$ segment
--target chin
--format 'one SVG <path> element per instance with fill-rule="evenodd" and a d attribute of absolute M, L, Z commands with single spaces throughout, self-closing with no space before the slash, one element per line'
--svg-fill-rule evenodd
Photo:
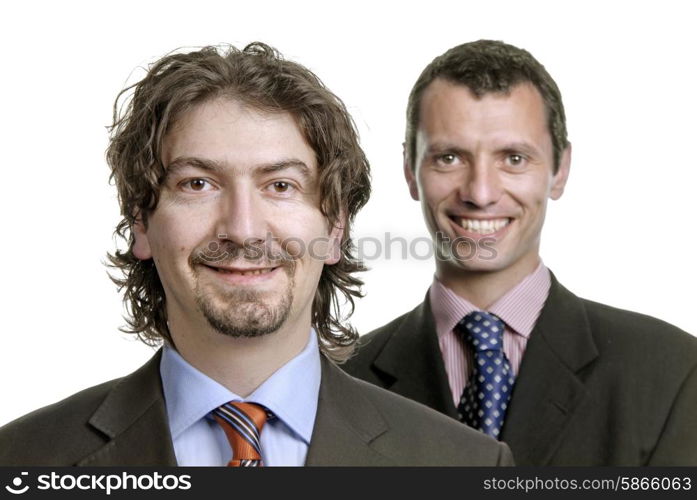
<path fill-rule="evenodd" d="M 486 272 L 494 272 L 499 271 L 505 267 L 493 261 L 483 261 L 478 259 L 474 259 L 466 262 L 460 262 L 456 261 L 454 264 L 457 268 L 464 271 L 473 273 Z"/>
<path fill-rule="evenodd" d="M 283 290 L 265 291 L 259 291 L 242 287 L 223 291 L 219 290 L 215 287 L 203 287 L 196 290 L 196 304 L 211 327 L 221 334 L 232 337 L 259 337 L 273 333 L 280 329 L 289 316 L 293 300 L 293 292 L 291 286 Z"/>
<path fill-rule="evenodd" d="M 511 266 L 510 259 L 503 258 L 499 252 L 495 257 L 488 253 L 483 256 L 465 256 L 458 258 L 451 256 L 447 258 L 443 259 L 451 269 L 469 272 L 493 272 L 500 271 Z"/>
<path fill-rule="evenodd" d="M 250 303 L 236 304 L 232 307 L 223 308 L 213 306 L 209 303 L 200 303 L 199 306 L 211 327 L 221 334 L 231 337 L 259 337 L 271 334 L 279 330 L 288 318 L 292 301 L 289 297 L 289 299 L 278 304 L 260 303 Z"/>

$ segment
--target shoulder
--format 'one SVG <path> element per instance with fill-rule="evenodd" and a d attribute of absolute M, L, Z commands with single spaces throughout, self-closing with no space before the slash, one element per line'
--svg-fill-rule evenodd
<path fill-rule="evenodd" d="M 408 325 L 415 313 L 414 309 L 375 329 L 360 337 L 358 344 L 358 353 L 363 356 L 370 356 L 371 353 L 375 354 L 379 352 L 387 341 L 397 332 L 401 330 Z"/>
<path fill-rule="evenodd" d="M 564 343 L 570 344 L 582 337 L 586 339 L 583 344 L 594 354 L 578 374 L 598 404 L 613 405 L 608 411 L 643 423 L 639 432 L 644 436 L 658 436 L 666 432 L 668 419 L 673 422 L 676 430 L 684 427 L 697 409 L 697 393 L 693 390 L 697 383 L 697 338 L 671 324 L 650 316 L 567 295 L 568 300 L 556 302 L 557 311 L 553 315 L 557 322 L 556 326 L 547 322 L 544 340 L 561 353 L 566 348 L 554 336 L 558 331 Z M 563 323 L 570 315 L 582 322 L 582 326 L 564 327 Z M 680 431 L 684 439 L 687 435 L 684 429 Z"/>
<path fill-rule="evenodd" d="M 671 324 L 651 316 L 610 306 L 576 296 L 557 281 L 552 274 L 552 285 L 532 336 L 541 335 L 552 348 L 568 359 L 573 359 L 574 353 L 584 349 L 588 360 L 595 360 L 593 370 L 596 374 L 613 378 L 617 376 L 625 380 L 641 376 L 647 384 L 653 384 L 657 387 L 682 381 L 697 365 L 697 338 Z"/>
<path fill-rule="evenodd" d="M 624 358 L 637 360 L 637 358 L 655 361 L 661 358 L 669 359 L 671 365 L 688 367 L 697 365 L 697 338 L 675 326 L 651 316 L 617 308 L 585 299 L 580 299 L 584 306 L 590 327 L 597 345 L 601 351 L 608 353 L 621 353 Z"/>
<path fill-rule="evenodd" d="M 352 357 L 340 366 L 347 372 L 359 378 L 371 381 L 373 376 L 370 368 L 373 362 L 380 354 L 391 339 L 396 336 L 413 335 L 420 334 L 417 327 L 423 317 L 425 305 L 422 303 L 412 310 L 396 318 L 384 325 L 360 337 L 357 344 L 356 350 Z"/>
<path fill-rule="evenodd" d="M 451 418 L 420 404 L 374 385 L 344 374 L 350 382 L 374 407 L 387 424 L 388 430 L 377 438 L 371 445 L 383 455 L 398 457 L 399 464 L 420 465 L 481 466 L 512 465 L 511 453 L 507 446 Z"/>
<path fill-rule="evenodd" d="M 81 391 L 61 401 L 34 411 L 0 427 L 0 465 L 25 465 L 29 464 L 72 465 L 72 456 L 76 460 L 88 450 L 104 443 L 105 439 L 91 431 L 87 424 L 90 418 L 111 390 L 122 379 L 116 379 Z"/>

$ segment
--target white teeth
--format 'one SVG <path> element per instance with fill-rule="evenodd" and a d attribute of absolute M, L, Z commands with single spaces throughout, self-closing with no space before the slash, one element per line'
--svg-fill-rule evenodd
<path fill-rule="evenodd" d="M 508 218 L 483 220 L 477 219 L 470 219 L 460 218 L 460 224 L 465 230 L 481 234 L 490 234 L 498 231 L 507 225 L 511 221 Z"/>

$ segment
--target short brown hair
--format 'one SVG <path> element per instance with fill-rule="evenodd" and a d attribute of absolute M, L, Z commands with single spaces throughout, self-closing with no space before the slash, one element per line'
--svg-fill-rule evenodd
<path fill-rule="evenodd" d="M 317 76 L 301 65 L 284 59 L 276 50 L 257 41 L 240 50 L 232 46 L 218 47 L 209 46 L 190 53 L 172 53 L 151 64 L 144 79 L 123 90 L 117 97 L 106 157 L 118 192 L 122 218 L 114 233 L 127 242 L 129 249 L 108 254 L 110 265 L 121 272 L 122 277 L 110 276 L 120 289 L 125 289 L 124 300 L 128 313 L 123 331 L 135 334 L 147 344 L 154 345 L 164 340 L 171 342 L 167 321 L 164 290 L 152 259 L 141 261 L 133 255 L 134 237 L 132 231 L 136 213 L 141 214 L 146 225 L 148 215 L 156 208 L 165 172 L 161 154 L 164 138 L 178 118 L 196 105 L 220 97 L 234 99 L 262 111 L 287 112 L 294 116 L 306 139 L 316 153 L 319 169 L 320 209 L 331 225 L 338 223 L 342 213 L 345 217 L 341 259 L 336 265 L 324 266 L 312 306 L 312 321 L 323 351 L 338 362 L 351 355 L 358 334 L 339 314 L 339 293 L 350 304 L 349 317 L 353 310 L 355 297 L 360 297 L 362 282 L 354 273 L 365 270 L 363 263 L 354 256 L 355 249 L 350 239 L 350 228 L 356 214 L 366 203 L 370 194 L 369 164 L 359 144 L 356 128 L 342 101 L 327 89 Z"/>
<path fill-rule="evenodd" d="M 406 148 L 408 159 L 413 168 L 416 151 L 416 132 L 418 127 L 421 98 L 425 89 L 436 79 L 440 78 L 453 83 L 464 85 L 477 97 L 493 92 L 507 93 L 517 84 L 528 82 L 534 85 L 542 96 L 547 113 L 548 127 L 552 141 L 554 158 L 554 172 L 558 170 L 561 154 L 568 145 L 565 113 L 560 91 L 555 82 L 543 66 L 527 51 L 500 41 L 479 40 L 454 47 L 434 59 L 422 72 L 412 89 L 409 97 L 407 109 Z"/>

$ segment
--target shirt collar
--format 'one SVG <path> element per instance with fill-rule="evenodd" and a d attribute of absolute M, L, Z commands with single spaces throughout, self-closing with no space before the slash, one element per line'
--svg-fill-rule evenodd
<path fill-rule="evenodd" d="M 280 420 L 309 445 L 317 409 L 321 372 L 320 356 L 316 334 L 313 328 L 310 333 L 308 343 L 300 353 L 277 370 L 246 399 L 235 394 L 191 365 L 172 347 L 165 345 L 160 366 L 163 389 L 172 438 L 175 439 L 182 433 L 199 420 L 206 417 L 212 410 L 225 403 L 232 401 L 249 401 L 264 405 Z"/>
<path fill-rule="evenodd" d="M 488 308 L 488 312 L 495 314 L 515 333 L 528 338 L 532 331 L 547 298 L 551 284 L 550 272 L 541 261 L 537 268 Z M 434 277 L 434 280 L 429 292 L 429 298 L 436 325 L 437 335 L 441 337 L 452 330 L 459 321 L 466 315 L 478 309 L 472 303 L 461 297 Z"/>

